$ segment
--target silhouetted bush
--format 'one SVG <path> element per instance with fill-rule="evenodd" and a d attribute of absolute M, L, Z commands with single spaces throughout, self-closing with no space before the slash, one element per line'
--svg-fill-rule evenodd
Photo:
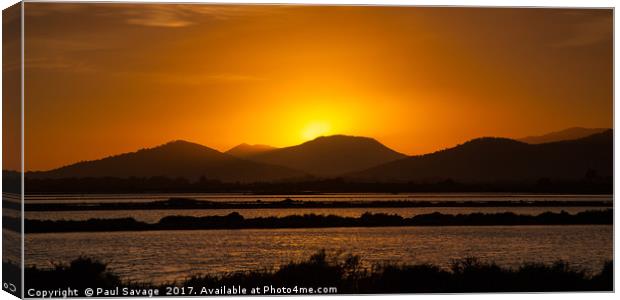
<path fill-rule="evenodd" d="M 268 285 L 278 286 L 329 287 L 337 287 L 339 294 L 396 293 L 494 292 L 534 292 L 557 291 L 613 291 L 613 262 L 607 262 L 600 273 L 589 275 L 585 271 L 572 268 L 565 262 L 559 261 L 552 264 L 526 263 L 517 268 L 508 268 L 469 257 L 453 261 L 450 268 L 444 269 L 434 265 L 426 264 L 407 265 L 399 264 L 386 264 L 376 265 L 369 269 L 362 268 L 360 257 L 349 255 L 342 258 L 326 256 L 325 251 L 320 251 L 305 261 L 286 264 L 275 270 L 263 270 L 194 276 L 174 285 L 190 287 L 223 286 L 261 287 Z M 159 288 L 162 293 L 166 284 L 156 286 L 145 283 L 131 283 L 123 282 L 106 268 L 105 264 L 85 258 L 79 258 L 67 266 L 59 265 L 51 269 L 41 269 L 30 267 L 26 269 L 27 288 L 64 288 L 132 286 Z"/>
<path fill-rule="evenodd" d="M 507 225 L 557 225 L 580 224 L 613 224 L 613 209 L 598 211 L 586 211 L 575 214 L 570 214 L 563 211 L 559 213 L 547 212 L 536 215 L 522 215 L 509 212 L 503 213 L 477 213 L 452 215 L 448 214 L 435 213 L 419 215 L 409 218 L 381 213 L 372 214 L 367 212 L 358 218 L 329 215 L 306 214 L 281 217 L 260 217 L 247 219 L 235 212 L 225 216 L 208 216 L 202 217 L 180 216 L 168 216 L 153 224 L 137 221 L 132 218 L 106 219 L 90 219 L 85 221 L 49 220 L 25 220 L 25 230 L 28 233 L 57 232 L 123 231 L 166 230 L 228 229 L 253 228 L 312 228 L 335 227 L 369 227 L 392 226 L 466 226 Z"/>
<path fill-rule="evenodd" d="M 40 269 L 35 266 L 27 267 L 25 270 L 26 288 L 49 289 L 55 289 L 61 287 L 68 287 L 81 289 L 91 287 L 113 288 L 122 284 L 120 278 L 107 270 L 107 265 L 98 261 L 92 260 L 91 258 L 79 257 L 68 265 L 57 264 L 52 269 Z"/>

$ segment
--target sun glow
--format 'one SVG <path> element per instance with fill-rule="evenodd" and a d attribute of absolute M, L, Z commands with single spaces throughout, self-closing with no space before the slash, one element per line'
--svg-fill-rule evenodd
<path fill-rule="evenodd" d="M 320 136 L 326 135 L 331 132 L 331 126 L 329 122 L 323 121 L 312 121 L 306 125 L 302 131 L 302 138 L 306 141 L 314 139 Z"/>

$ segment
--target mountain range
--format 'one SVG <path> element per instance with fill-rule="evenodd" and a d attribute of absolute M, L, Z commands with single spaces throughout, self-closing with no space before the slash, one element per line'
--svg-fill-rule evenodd
<path fill-rule="evenodd" d="M 579 139 L 539 144 L 529 144 L 505 138 L 478 138 L 452 148 L 429 154 L 405 158 L 362 171 L 346 175 L 347 177 L 369 181 L 395 181 L 436 182 L 448 179 L 464 183 L 519 182 L 531 182 L 543 178 L 558 180 L 579 180 L 589 176 L 607 177 L 613 175 L 613 136 L 612 129 Z"/>
<path fill-rule="evenodd" d="M 243 182 L 274 181 L 305 176 L 304 173 L 284 167 L 259 163 L 238 158 L 198 144 L 185 141 L 175 141 L 155 147 L 109 157 L 98 160 L 81 162 L 49 171 L 39 172 L 30 172 L 25 175 L 29 178 L 58 178 L 81 177 L 117 177 L 121 178 L 136 177 L 150 177 L 161 176 L 173 178 L 181 177 L 194 180 L 204 177 L 210 179 L 217 179 L 222 181 Z"/>
<path fill-rule="evenodd" d="M 518 139 L 520 141 L 531 144 L 537 144 L 577 139 L 589 136 L 594 134 L 603 132 L 609 129 L 604 128 L 590 128 L 576 127 L 572 127 L 563 130 L 552 132 L 538 136 L 530 136 Z"/>
<path fill-rule="evenodd" d="M 511 139 L 486 137 L 475 139 L 451 148 L 424 155 L 409 156 L 396 152 L 372 138 L 338 135 L 317 138 L 299 145 L 282 148 L 276 148 L 264 145 L 241 144 L 223 153 L 208 147 L 185 141 L 175 141 L 155 147 L 117 155 L 97 160 L 80 162 L 53 170 L 27 173 L 27 178 L 128 177 L 144 177 L 163 176 L 171 178 L 183 177 L 194 181 L 202 177 L 228 182 L 265 182 L 339 177 L 355 181 L 400 182 L 404 181 L 423 182 L 435 182 L 449 179 L 460 182 L 493 182 L 534 181 L 544 178 L 563 180 L 580 180 L 587 176 L 613 176 L 613 133 L 611 129 L 602 131 L 598 130 L 593 134 L 573 139 L 573 135 L 553 133 L 542 137 L 552 142 L 539 142 L 544 139 L 525 138 L 520 141 Z M 570 136 L 565 140 L 553 140 L 564 136 Z M 569 132 L 586 132 L 573 129 Z"/>

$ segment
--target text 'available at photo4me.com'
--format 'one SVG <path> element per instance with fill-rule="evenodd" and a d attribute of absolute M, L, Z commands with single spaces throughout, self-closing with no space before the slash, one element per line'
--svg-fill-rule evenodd
<path fill-rule="evenodd" d="M 334 294 L 338 293 L 337 287 L 311 287 L 291 286 L 293 287 L 281 286 L 277 287 L 272 285 L 245 287 L 239 285 L 235 286 L 223 286 L 216 287 L 171 286 L 160 288 L 137 288 L 123 287 L 107 288 L 61 289 L 49 290 L 27 289 L 27 297 L 46 298 L 89 297 L 143 297 L 166 296 L 232 296 L 255 295 L 291 295 Z"/>

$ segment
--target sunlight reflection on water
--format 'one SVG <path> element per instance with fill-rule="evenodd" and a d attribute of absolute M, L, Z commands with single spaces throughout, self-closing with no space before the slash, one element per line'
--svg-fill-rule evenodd
<path fill-rule="evenodd" d="M 474 256 L 508 266 L 515 266 L 523 262 L 543 262 L 548 263 L 561 259 L 569 261 L 572 265 L 597 272 L 604 261 L 612 258 L 612 226 L 604 225 L 570 226 L 500 226 L 345 228 L 254 230 L 155 231 L 151 232 L 63 233 L 27 234 L 26 239 L 26 265 L 50 266 L 50 262 L 67 262 L 81 255 L 91 256 L 109 263 L 109 267 L 126 279 L 159 283 L 182 279 L 191 274 L 216 273 L 267 268 L 274 268 L 284 263 L 306 259 L 319 249 L 325 249 L 329 252 L 360 254 L 364 266 L 369 267 L 373 264 L 389 261 L 401 263 L 432 263 L 447 267 L 451 259 Z"/>

